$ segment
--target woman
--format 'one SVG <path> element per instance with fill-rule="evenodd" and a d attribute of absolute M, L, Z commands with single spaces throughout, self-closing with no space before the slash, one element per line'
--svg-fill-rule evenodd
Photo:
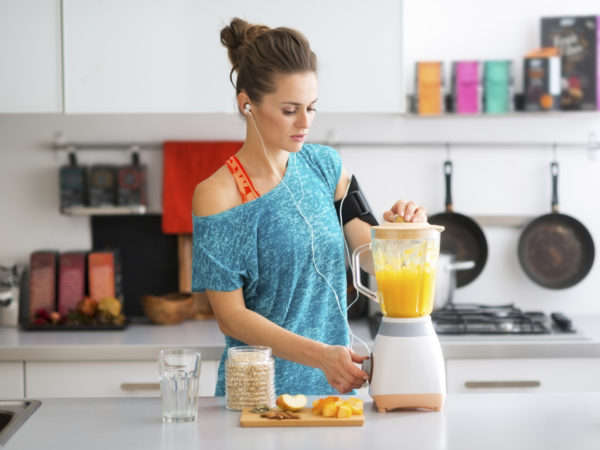
<path fill-rule="evenodd" d="M 346 283 L 344 253 L 344 235 L 351 249 L 370 241 L 370 225 L 356 217 L 341 227 L 333 202 L 343 198 L 349 184 L 349 178 L 337 153 L 329 147 L 304 143 L 314 118 L 317 95 L 316 58 L 303 34 L 288 28 L 271 29 L 235 18 L 220 33 L 237 77 L 235 84 L 239 111 L 247 119 L 246 139 L 238 153 L 210 177 L 197 185 L 193 200 L 194 242 L 193 291 L 206 291 L 220 328 L 226 337 L 226 349 L 239 344 L 271 346 L 275 360 L 276 393 L 320 395 L 350 392 L 363 384 L 368 375 L 356 365 L 367 358 L 356 354 L 349 348 L 346 315 Z M 389 222 L 397 215 L 414 222 L 426 220 L 425 210 L 414 203 L 400 200 L 383 216 Z M 224 395 L 224 372 L 225 350 L 219 368 L 216 395 Z"/>

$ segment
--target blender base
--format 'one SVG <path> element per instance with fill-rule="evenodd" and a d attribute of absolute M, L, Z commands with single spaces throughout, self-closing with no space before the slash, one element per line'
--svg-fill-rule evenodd
<path fill-rule="evenodd" d="M 385 395 L 377 395 L 373 396 L 374 401 L 379 412 L 386 412 L 395 409 L 427 409 L 435 411 L 441 411 L 445 396 L 442 394 L 389 394 Z"/>
<path fill-rule="evenodd" d="M 439 341 L 433 327 L 430 316 L 415 318 L 392 318 L 383 316 L 378 334 L 375 339 L 374 346 L 369 365 L 370 380 L 369 393 L 374 400 L 379 411 L 386 411 L 399 408 L 412 409 L 421 408 L 440 412 L 444 402 L 446 391 L 445 364 Z"/>

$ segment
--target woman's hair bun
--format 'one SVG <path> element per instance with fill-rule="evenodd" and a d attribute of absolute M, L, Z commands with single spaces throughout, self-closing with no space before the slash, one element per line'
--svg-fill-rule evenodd
<path fill-rule="evenodd" d="M 231 83 L 234 87 L 237 95 L 244 91 L 253 103 L 259 104 L 266 94 L 275 92 L 277 88 L 275 77 L 280 74 L 289 74 L 311 72 L 317 73 L 317 57 L 311 49 L 308 41 L 304 35 L 298 31 L 287 27 L 270 28 L 264 25 L 251 24 L 242 19 L 236 17 L 220 31 L 220 42 L 227 48 L 228 56 L 232 66 L 229 76 Z"/>
<path fill-rule="evenodd" d="M 251 24 L 244 20 L 236 17 L 237 18 L 232 19 L 229 25 L 225 26 L 221 31 L 220 35 L 221 43 L 227 48 L 229 59 L 235 70 L 239 65 L 239 50 L 254 39 L 270 30 L 269 26 Z"/>

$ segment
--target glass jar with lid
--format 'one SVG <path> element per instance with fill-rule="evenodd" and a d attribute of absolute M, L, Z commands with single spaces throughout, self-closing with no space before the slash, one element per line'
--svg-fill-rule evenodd
<path fill-rule="evenodd" d="M 274 365 L 271 348 L 262 346 L 237 346 L 228 349 L 225 367 L 226 387 L 226 409 L 240 411 L 249 407 L 249 409 L 263 407 L 271 408 L 275 407 Z"/>

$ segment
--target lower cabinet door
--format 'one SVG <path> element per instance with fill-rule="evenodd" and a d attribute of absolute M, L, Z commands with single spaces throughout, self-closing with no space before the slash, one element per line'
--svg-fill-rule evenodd
<path fill-rule="evenodd" d="M 530 359 L 447 359 L 447 385 L 448 393 L 533 392 L 589 392 L 600 391 L 600 358 L 561 358 L 541 359 L 534 358 Z"/>
<path fill-rule="evenodd" d="M 23 362 L 0 362 L 0 399 L 15 399 L 24 398 L 24 381 Z"/>
<path fill-rule="evenodd" d="M 138 361 L 132 362 L 116 361 L 60 362 L 25 362 L 25 369 L 26 377 L 25 390 L 27 398 L 72 397 L 115 397 L 138 396 L 160 396 L 157 361 Z M 202 361 L 199 388 L 199 396 L 213 396 L 215 389 L 218 365 L 218 361 Z"/>

